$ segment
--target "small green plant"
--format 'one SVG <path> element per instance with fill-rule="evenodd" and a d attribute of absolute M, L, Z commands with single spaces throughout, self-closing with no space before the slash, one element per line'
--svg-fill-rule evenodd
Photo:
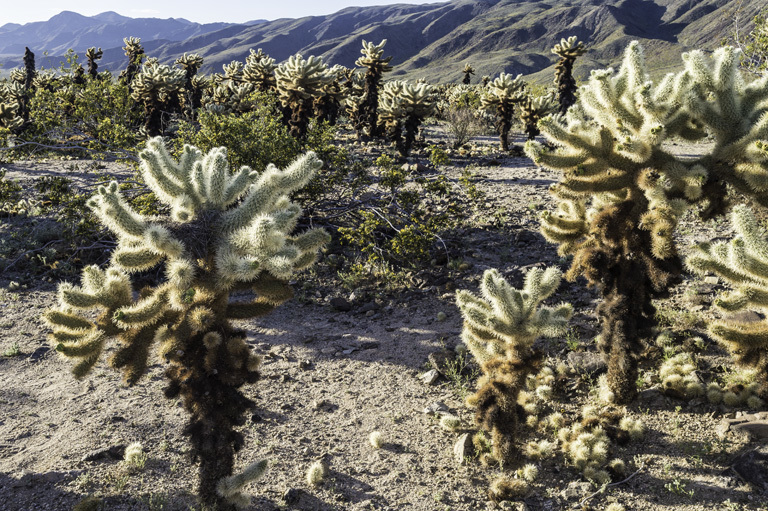
<path fill-rule="evenodd" d="M 688 490 L 685 483 L 676 477 L 674 480 L 665 484 L 664 487 L 666 490 L 670 492 L 680 496 L 684 496 L 689 498 L 693 498 L 695 491 L 692 489 Z"/>
<path fill-rule="evenodd" d="M 11 346 L 3 352 L 3 356 L 9 358 L 13 357 L 20 356 L 23 354 L 18 343 L 14 342 Z"/>
<path fill-rule="evenodd" d="M 438 146 L 434 145 L 429 147 L 430 154 L 429 155 L 429 160 L 432 165 L 436 167 L 444 166 L 450 164 L 450 159 L 448 155 L 445 150 Z"/>

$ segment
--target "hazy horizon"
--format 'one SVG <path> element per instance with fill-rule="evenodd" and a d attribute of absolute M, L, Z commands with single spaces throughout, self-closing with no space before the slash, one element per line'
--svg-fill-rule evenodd
<path fill-rule="evenodd" d="M 2 25 L 8 23 L 22 24 L 46 21 L 63 11 L 71 11 L 86 16 L 93 16 L 104 12 L 113 11 L 123 16 L 134 18 L 182 18 L 199 23 L 225 22 L 230 23 L 242 23 L 248 21 L 262 19 L 272 20 L 280 18 L 298 18 L 306 16 L 327 15 L 352 6 L 369 6 L 399 4 L 415 4 L 442 3 L 434 0 L 329 0 L 322 2 L 315 2 L 307 0 L 287 0 L 280 2 L 255 2 L 249 5 L 229 0 L 217 1 L 215 8 L 206 7 L 206 4 L 192 4 L 175 0 L 163 2 L 151 2 L 144 0 L 135 0 L 129 3 L 110 3 L 86 0 L 68 1 L 66 5 L 59 1 L 47 1 L 30 3 L 14 2 L 4 7 Z"/>

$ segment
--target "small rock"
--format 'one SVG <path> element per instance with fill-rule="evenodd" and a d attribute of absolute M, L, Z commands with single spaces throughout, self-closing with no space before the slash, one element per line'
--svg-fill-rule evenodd
<path fill-rule="evenodd" d="M 704 278 L 704 283 L 706 284 L 710 284 L 715 286 L 719 284 L 719 280 L 717 276 L 708 276 Z"/>
<path fill-rule="evenodd" d="M 306 359 L 299 362 L 299 367 L 300 369 L 305 371 L 311 369 L 312 365 L 312 361 L 307 359 Z"/>
<path fill-rule="evenodd" d="M 122 460 L 124 456 L 126 445 L 124 444 L 117 444 L 112 446 L 102 448 L 91 451 L 81 458 L 81 462 L 96 461 L 107 459 Z"/>
<path fill-rule="evenodd" d="M 745 481 L 760 491 L 764 491 L 768 490 L 768 445 L 743 454 L 734 460 L 731 469 Z"/>
<path fill-rule="evenodd" d="M 732 314 L 727 317 L 727 320 L 745 323 L 752 323 L 759 322 L 765 319 L 762 315 L 754 311 L 744 310 Z"/>
<path fill-rule="evenodd" d="M 591 374 L 605 371 L 607 366 L 601 355 L 594 352 L 570 352 L 567 356 L 567 363 L 576 373 L 583 374 Z"/>
<path fill-rule="evenodd" d="M 50 350 L 50 347 L 46 346 L 41 346 L 36 349 L 29 355 L 28 359 L 32 362 L 37 362 L 43 358 Z"/>
<path fill-rule="evenodd" d="M 432 368 L 444 376 L 447 369 L 456 358 L 456 352 L 448 349 L 442 349 L 442 350 L 430 353 L 427 357 Z"/>
<path fill-rule="evenodd" d="M 337 348 L 335 347 L 331 347 L 327 348 L 324 348 L 320 350 L 320 353 L 324 355 L 329 355 L 334 354 L 337 350 Z"/>
<path fill-rule="evenodd" d="M 250 419 L 252 423 L 258 423 L 262 421 L 262 417 L 258 414 L 257 413 L 253 413 Z"/>
<path fill-rule="evenodd" d="M 294 488 L 290 488 L 283 494 L 282 499 L 285 503 L 289 505 L 294 504 L 298 502 L 301 496 L 301 490 Z"/>
<path fill-rule="evenodd" d="M 432 369 L 418 377 L 422 380 L 422 381 L 428 385 L 432 385 L 436 383 L 440 376 L 440 374 L 436 369 Z"/>
<path fill-rule="evenodd" d="M 591 484 L 587 482 L 571 481 L 568 485 L 566 489 L 561 492 L 561 496 L 566 499 L 573 499 L 580 498 L 588 493 L 592 489 Z"/>
<path fill-rule="evenodd" d="M 368 341 L 360 343 L 359 348 L 361 350 L 365 350 L 378 349 L 379 347 L 379 343 L 375 341 Z"/>
<path fill-rule="evenodd" d="M 449 407 L 444 403 L 440 401 L 437 401 L 424 408 L 423 413 L 426 414 L 442 414 L 449 413 L 450 411 Z"/>
<path fill-rule="evenodd" d="M 453 450 L 455 459 L 458 463 L 463 464 L 469 459 L 473 457 L 475 452 L 471 433 L 464 433 L 459 438 L 455 444 Z"/>
<path fill-rule="evenodd" d="M 351 311 L 352 307 L 351 303 L 342 297 L 334 297 L 329 302 L 332 308 L 337 311 L 342 312 L 347 312 Z"/>
<path fill-rule="evenodd" d="M 733 425 L 731 429 L 738 431 L 745 431 L 749 433 L 750 437 L 756 440 L 764 441 L 768 440 L 768 421 L 764 420 L 758 420 L 756 421 L 749 421 Z"/>
<path fill-rule="evenodd" d="M 364 312 L 365 313 L 378 310 L 380 307 L 378 303 L 374 302 L 369 302 L 363 305 L 357 310 L 362 313 Z"/>

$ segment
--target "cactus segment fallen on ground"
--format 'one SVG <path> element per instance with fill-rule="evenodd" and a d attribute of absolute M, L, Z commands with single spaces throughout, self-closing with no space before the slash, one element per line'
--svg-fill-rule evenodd
<path fill-rule="evenodd" d="M 170 217 L 146 217 L 136 213 L 121 195 L 116 182 L 101 187 L 88 204 L 97 216 L 117 237 L 118 245 L 106 270 L 92 265 L 84 269 L 80 286 L 64 283 L 59 286 L 59 307 L 47 311 L 43 317 L 53 329 L 51 340 L 60 354 L 78 361 L 73 372 L 78 379 L 84 377 L 95 365 L 109 340 L 118 340 L 118 345 L 108 362 L 132 385 L 145 373 L 153 349 L 170 363 L 166 374 L 170 381 L 165 393 L 168 398 L 180 397 L 191 416 L 184 433 L 191 438 L 193 460 L 200 463 L 200 496 L 205 504 L 231 510 L 227 497 L 216 491 L 221 479 L 232 475 L 234 454 L 243 444 L 243 436 L 233 429 L 244 422 L 244 410 L 253 403 L 238 390 L 242 385 L 257 381 L 260 358 L 252 353 L 245 341 L 245 332 L 232 327 L 231 320 L 253 318 L 266 314 L 293 295 L 286 279 L 314 262 L 318 249 L 328 242 L 328 235 L 319 228 L 292 235 L 301 211 L 287 196 L 305 185 L 322 164 L 312 152 L 300 157 L 284 171 L 271 165 L 261 173 L 245 167 L 230 173 L 224 148 L 217 148 L 205 155 L 192 146 L 185 146 L 179 160 L 174 162 L 158 136 L 140 154 L 142 176 L 159 200 L 170 207 Z M 165 279 L 156 286 L 133 291 L 131 275 L 163 264 Z M 250 293 L 250 299 L 233 299 L 231 293 Z M 90 319 L 90 310 L 102 312 L 96 320 Z"/>
<path fill-rule="evenodd" d="M 505 466 L 512 462 L 515 451 L 514 443 L 518 420 L 518 396 L 525 386 L 528 375 L 538 370 L 543 356 L 533 346 L 534 341 L 541 336 L 553 336 L 563 332 L 572 313 L 572 306 L 564 303 L 554 307 L 542 306 L 541 302 L 551 296 L 559 285 L 561 276 L 557 268 L 540 269 L 535 267 L 527 273 L 523 290 L 514 289 L 496 270 L 487 270 L 482 277 L 480 297 L 463 290 L 457 291 L 457 304 L 464 318 L 462 339 L 481 367 L 483 374 L 478 383 L 478 392 L 467 399 L 467 403 L 477 409 L 475 419 L 483 429 L 491 433 L 494 459 Z"/>
<path fill-rule="evenodd" d="M 717 308 L 726 313 L 732 313 L 748 310 L 757 310 L 764 314 L 768 311 L 768 241 L 747 205 L 740 205 L 732 211 L 732 224 L 737 236 L 729 242 L 707 243 L 698 246 L 695 253 L 687 258 L 686 265 L 698 275 L 714 273 L 734 287 L 733 291 L 719 294 L 714 303 Z M 756 370 L 757 395 L 763 399 L 768 398 L 768 321 L 746 321 L 728 317 L 709 323 L 709 334 L 731 352 L 737 363 Z"/>
<path fill-rule="evenodd" d="M 727 184 L 764 206 L 768 206 L 768 120 L 768 77 L 748 83 L 742 82 L 738 68 L 738 51 L 728 47 L 717 49 L 710 59 L 697 50 L 684 56 L 685 70 L 668 75 L 656 85 L 649 80 L 641 47 L 636 41 L 628 46 L 620 70 L 594 70 L 588 83 L 580 89 L 579 100 L 565 115 L 551 115 L 538 122 L 542 133 L 557 147 L 554 151 L 530 140 L 525 151 L 537 164 L 563 173 L 561 181 L 549 190 L 560 201 L 556 211 L 542 214 L 542 233 L 548 240 L 559 244 L 559 254 L 575 256 L 566 278 L 574 279 L 581 275 L 600 290 L 603 300 L 597 311 L 603 326 L 598 345 L 608 362 L 608 385 L 619 402 L 630 402 L 636 394 L 637 357 L 656 324 L 652 299 L 664 296 L 681 275 L 682 267 L 673 236 L 680 216 L 692 204 L 703 204 L 703 219 L 725 213 Z M 664 143 L 675 137 L 696 141 L 705 138 L 709 132 L 716 140 L 709 153 L 690 160 L 676 154 Z"/>

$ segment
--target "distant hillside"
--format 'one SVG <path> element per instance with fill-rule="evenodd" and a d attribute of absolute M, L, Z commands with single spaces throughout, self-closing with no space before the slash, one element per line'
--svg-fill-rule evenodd
<path fill-rule="evenodd" d="M 394 71 L 390 76 L 424 77 L 433 81 L 459 81 L 464 63 L 471 63 L 476 70 L 476 78 L 501 72 L 522 73 L 535 79 L 550 80 L 555 59 L 549 49 L 563 37 L 575 35 L 586 42 L 589 52 L 578 61 L 577 76 L 585 76 L 590 69 L 616 64 L 627 42 L 637 38 L 644 45 L 651 68 L 658 73 L 680 67 L 680 53 L 695 48 L 714 49 L 733 29 L 737 5 L 740 9 L 740 25 L 749 31 L 751 18 L 765 5 L 764 0 L 574 0 L 557 1 L 526 0 L 455 0 L 448 2 L 419 5 L 395 5 L 372 7 L 351 7 L 330 15 L 232 25 L 219 24 L 199 25 L 180 19 L 159 20 L 151 19 L 133 20 L 110 12 L 90 18 L 64 12 L 39 26 L 10 24 L 0 27 L 0 54 L 7 54 L 9 48 L 16 50 L 15 63 L 7 62 L 3 68 L 19 65 L 25 44 L 41 55 L 43 47 L 28 43 L 34 34 L 47 34 L 48 53 L 55 56 L 71 46 L 79 52 L 90 46 L 100 46 L 106 50 L 101 67 L 116 72 L 125 66 L 121 38 L 131 35 L 141 37 L 148 54 L 170 64 L 184 52 L 198 52 L 205 57 L 204 72 L 221 71 L 223 65 L 235 60 L 243 61 L 251 49 L 261 48 L 280 62 L 295 53 L 323 56 L 327 62 L 353 67 L 363 39 L 377 41 L 387 38 L 386 54 L 393 56 Z M 51 24 L 59 17 L 68 19 L 55 30 Z M 117 42 L 111 45 L 105 42 L 106 32 Z"/>

